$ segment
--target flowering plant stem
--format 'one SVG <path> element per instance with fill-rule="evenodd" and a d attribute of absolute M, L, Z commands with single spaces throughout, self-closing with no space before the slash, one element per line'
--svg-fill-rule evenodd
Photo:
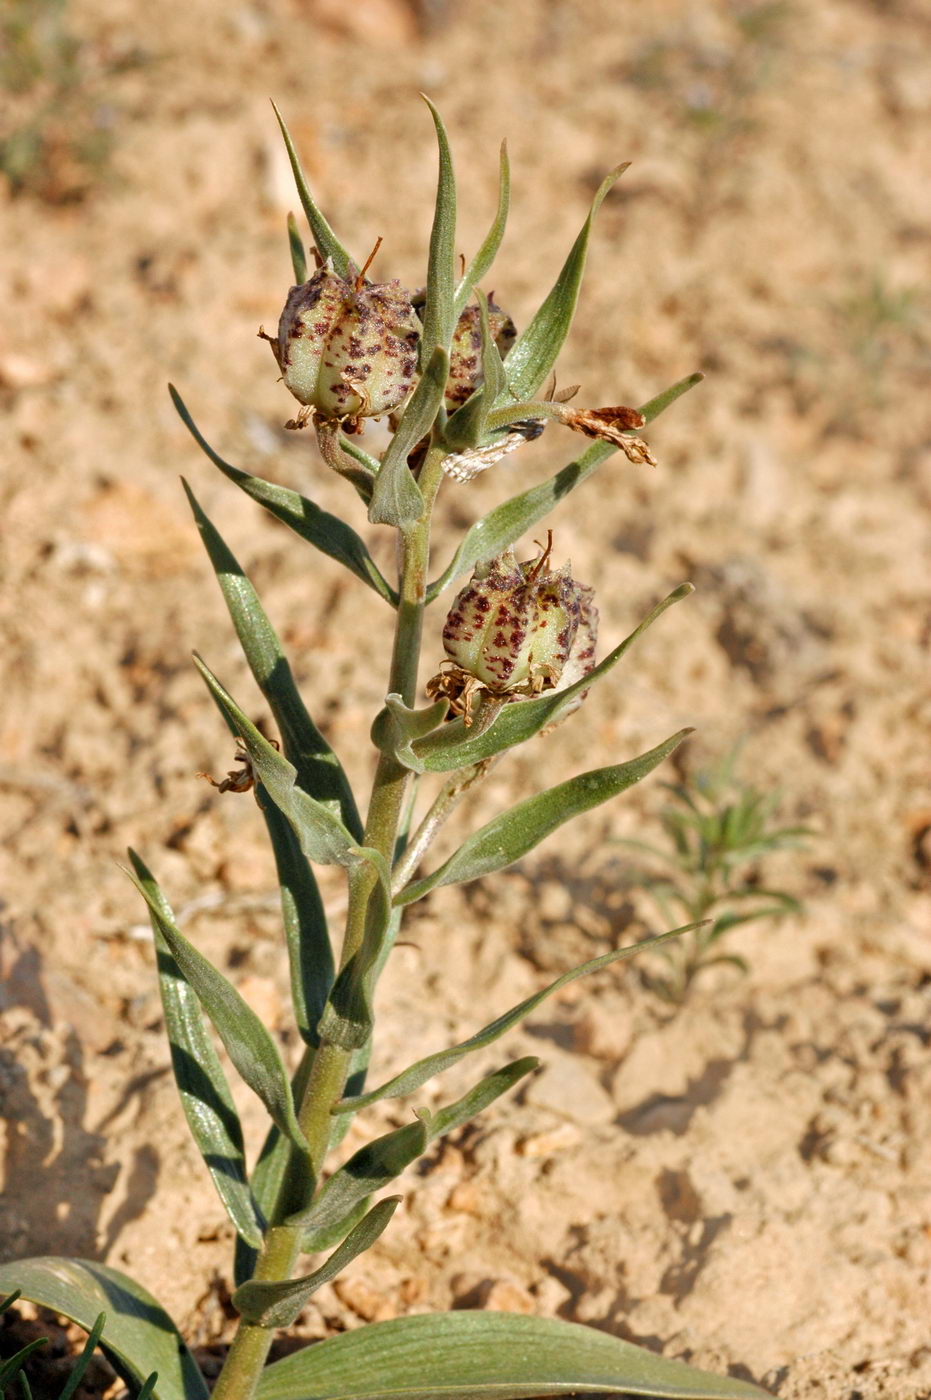
<path fill-rule="evenodd" d="M 273 1036 L 229 980 L 181 933 L 157 881 L 134 852 L 130 875 L 149 906 L 174 1073 L 190 1129 L 237 1235 L 232 1302 L 241 1318 L 214 1390 L 215 1400 L 382 1400 L 387 1393 L 411 1400 L 505 1400 L 579 1392 L 705 1400 L 753 1400 L 763 1392 L 743 1381 L 713 1377 L 613 1337 L 556 1319 L 465 1311 L 407 1316 L 349 1331 L 268 1365 L 274 1332 L 295 1322 L 313 1293 L 374 1243 L 387 1227 L 401 1197 L 377 1195 L 438 1138 L 462 1127 L 540 1065 L 528 1055 L 488 1072 L 456 1101 L 413 1111 L 412 1120 L 367 1142 L 334 1170 L 327 1161 L 357 1112 L 380 1100 L 405 1097 L 471 1054 L 495 1043 L 559 988 L 683 932 L 612 950 L 570 970 L 454 1045 L 437 1049 L 373 1088 L 365 1087 L 374 1021 L 371 999 L 407 906 L 439 887 L 485 877 L 520 859 L 565 822 L 616 796 L 652 772 L 691 732 L 683 729 L 633 759 L 589 771 L 526 798 L 470 834 L 439 868 L 420 874 L 429 847 L 462 798 L 515 745 L 540 739 L 575 712 L 654 620 L 692 590 L 681 584 L 597 664 L 594 591 L 551 563 L 552 535 L 535 560 L 519 562 L 513 546 L 618 449 L 633 463 L 653 460 L 638 432 L 701 377 L 692 374 L 638 408 L 567 411 L 542 392 L 573 319 L 594 214 L 621 167 L 604 180 L 555 284 L 524 333 L 473 284 L 491 265 L 503 235 L 510 172 L 502 149 L 498 212 L 480 251 L 456 278 L 454 169 L 442 120 L 431 106 L 439 147 L 439 178 L 425 292 L 416 304 L 398 283 L 369 283 L 313 202 L 284 123 L 283 133 L 317 251 L 312 276 L 292 221 L 288 239 L 296 279 L 271 344 L 282 380 L 302 406 L 289 427 L 313 426 L 323 462 L 355 489 L 373 523 L 395 530 L 398 586 L 386 580 L 351 524 L 292 491 L 234 468 L 209 447 L 174 389 L 174 404 L 199 445 L 222 473 L 313 547 L 343 565 L 396 613 L 386 696 L 370 732 L 377 756 L 364 825 L 343 767 L 306 708 L 283 648 L 250 580 L 187 486 L 189 501 L 249 667 L 276 722 L 281 741 L 267 739 L 201 658 L 194 660 L 239 747 L 238 767 L 216 786 L 226 793 L 255 790 L 278 870 L 295 1023 L 305 1050 L 290 1079 Z M 54 1258 L 0 1266 L 0 1284 L 98 1331 L 144 1400 L 208 1400 L 205 1382 L 171 1320 L 140 1284 L 105 1265 Z M 539 436 L 544 419 L 600 439 L 545 484 L 522 492 L 473 524 L 446 569 L 429 584 L 431 517 L 442 482 L 462 483 Z M 262 1102 L 272 1126 L 250 1171 L 239 1117 L 208 1021 L 240 1077 Z M 447 657 L 426 687 L 428 706 L 416 706 L 426 608 L 455 578 L 472 570 L 433 641 Z M 334 950 L 315 874 L 317 864 L 342 867 L 349 891 L 341 946 Z M 393 437 L 379 461 L 356 442 L 366 419 L 391 413 Z M 414 806 L 421 779 L 435 776 L 440 789 L 416 824 Z M 313 1272 L 293 1278 L 299 1256 L 327 1253 Z"/>
<path fill-rule="evenodd" d="M 422 517 L 398 533 L 399 575 L 397 608 L 387 693 L 398 693 L 409 706 L 414 703 L 422 640 L 433 506 L 442 476 L 443 451 L 431 447 L 421 469 L 420 484 L 425 503 Z M 332 1122 L 331 1108 L 342 1096 L 351 1064 L 351 1052 L 333 1044 L 323 1044 L 313 1053 L 310 1072 L 298 1109 L 298 1120 L 308 1142 L 309 1154 L 303 1162 L 293 1153 L 292 1166 L 303 1180 L 294 1181 L 298 1195 L 311 1200 L 328 1149 Z M 390 862 L 401 834 L 405 794 L 411 774 L 389 755 L 382 753 L 376 765 L 363 841 Z M 251 1400 L 266 1362 L 274 1331 L 241 1320 L 213 1392 L 215 1400 Z M 291 1278 L 300 1251 L 302 1226 L 282 1224 L 269 1230 L 253 1276 L 256 1281 L 277 1282 Z M 363 935 L 369 896 L 368 888 L 354 884 L 350 890 L 340 968 L 359 950 Z"/>

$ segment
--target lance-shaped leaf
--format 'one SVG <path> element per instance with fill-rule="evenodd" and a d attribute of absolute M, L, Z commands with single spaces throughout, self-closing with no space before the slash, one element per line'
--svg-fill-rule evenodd
<path fill-rule="evenodd" d="M 254 1198 L 265 1220 L 271 1225 L 276 1225 L 306 1204 L 306 1192 L 311 1187 L 303 1160 L 288 1139 L 272 1123 L 250 1179 Z M 236 1287 L 253 1277 L 259 1253 L 237 1238 L 234 1260 L 234 1280 Z M 306 1048 L 292 1080 L 292 1096 L 296 1105 L 302 1102 L 313 1066 L 314 1054 L 312 1049 Z M 292 1171 L 292 1160 L 296 1157 L 300 1158 L 298 1171 Z"/>
<path fill-rule="evenodd" d="M 606 676 L 642 633 L 669 607 L 694 591 L 690 582 L 681 585 L 657 605 L 630 635 L 625 639 L 587 675 L 564 690 L 553 690 L 538 697 L 505 705 L 488 729 L 481 733 L 481 723 L 466 727 L 462 718 L 449 721 L 440 729 L 409 745 L 411 760 L 406 763 L 397 750 L 398 760 L 417 772 L 449 772 L 479 762 L 529 739 L 547 725 L 553 724 L 574 707 L 576 698 Z"/>
<path fill-rule="evenodd" d="M 408 465 L 408 455 L 430 431 L 442 404 L 449 371 L 449 355 L 446 349 L 438 345 L 411 397 L 389 446 L 384 455 L 379 472 L 375 480 L 369 512 L 370 521 L 404 528 L 419 519 L 424 509 L 423 497 Z"/>
<path fill-rule="evenodd" d="M 548 997 L 579 978 L 657 946 L 694 928 L 696 924 L 690 924 L 666 933 L 610 952 L 567 971 L 550 984 L 501 1015 L 463 1042 L 421 1059 L 379 1087 L 362 1094 L 340 1100 L 331 1111 L 335 1114 L 353 1113 L 383 1098 L 401 1097 L 414 1092 L 431 1078 L 455 1064 L 472 1052 L 490 1045 L 523 1020 Z"/>
<path fill-rule="evenodd" d="M 683 729 L 645 753 L 625 763 L 591 770 L 526 799 L 473 833 L 446 862 L 430 875 L 409 885 L 395 897 L 398 904 L 411 904 L 439 886 L 468 882 L 501 869 L 519 859 L 566 822 L 624 792 L 648 774 L 676 749 L 693 730 Z"/>
<path fill-rule="evenodd" d="M 321 1286 L 337 1276 L 353 1259 L 370 1248 L 385 1230 L 402 1198 L 394 1195 L 377 1203 L 349 1233 L 332 1255 L 317 1269 L 304 1277 L 284 1282 L 248 1281 L 234 1292 L 232 1302 L 245 1322 L 265 1328 L 288 1327 L 294 1322 L 310 1298 Z"/>
<path fill-rule="evenodd" d="M 361 840 L 362 826 L 350 786 L 339 760 L 308 714 L 288 661 L 254 587 L 216 529 L 201 508 L 187 482 L 181 480 L 244 653 L 254 677 L 272 711 L 281 736 L 286 757 L 296 768 L 298 786 L 336 813 L 356 837 Z"/>
<path fill-rule="evenodd" d="M 433 119 L 438 143 L 439 167 L 435 210 L 430 242 L 425 305 L 422 318 L 423 330 L 420 346 L 420 367 L 423 372 L 438 347 L 448 353 L 456 320 L 454 309 L 455 282 L 456 184 L 448 137 L 440 114 L 429 98 L 424 98 Z"/>
<path fill-rule="evenodd" d="M 573 490 L 595 472 L 618 449 L 612 443 L 598 441 L 591 444 L 583 453 L 548 480 L 521 493 L 497 506 L 469 529 L 446 570 L 427 590 L 427 601 L 431 602 L 457 577 L 474 568 L 476 564 L 496 557 L 532 528 Z M 678 382 L 640 407 L 639 411 L 649 423 L 674 401 L 700 381 L 704 375 L 696 372 Z"/>
<path fill-rule="evenodd" d="M 301 285 L 307 280 L 307 268 L 306 255 L 302 239 L 293 214 L 289 213 L 287 220 L 288 239 L 293 271 L 296 284 Z"/>
<path fill-rule="evenodd" d="M 253 476 L 229 464 L 215 452 L 203 437 L 174 386 L 169 385 L 169 391 L 178 414 L 203 452 L 225 475 L 248 495 L 317 549 L 346 566 L 353 574 L 394 606 L 397 602 L 397 595 L 380 572 L 358 534 L 340 518 L 327 512 L 296 492 Z"/>
<path fill-rule="evenodd" d="M 267 1135 L 251 1177 L 251 1186 L 254 1199 L 265 1220 L 274 1223 L 274 1208 L 291 1155 L 292 1145 L 273 1123 Z M 259 1253 L 257 1249 L 244 1241 L 240 1235 L 236 1237 L 233 1266 L 234 1286 L 238 1286 L 253 1276 Z"/>
<path fill-rule="evenodd" d="M 565 1321 L 516 1314 L 459 1310 L 448 1313 L 416 1315 L 368 1325 L 294 1352 L 266 1368 L 258 1385 L 258 1400 L 408 1400 L 504 1400 L 572 1394 L 651 1397 L 655 1400 L 770 1400 L 767 1393 L 747 1381 L 710 1375 L 676 1360 L 660 1356 L 604 1332 Z"/>
<path fill-rule="evenodd" d="M 296 785 L 297 769 L 259 732 L 198 655 L 194 655 L 195 664 L 234 731 L 242 740 L 257 778 L 291 824 L 307 857 L 321 864 L 355 865 L 362 851 L 340 819 L 329 808 Z"/>
<path fill-rule="evenodd" d="M 465 1125 L 528 1074 L 539 1068 L 541 1062 L 538 1057 L 528 1056 L 517 1060 L 486 1076 L 460 1099 L 432 1114 L 420 1109 L 418 1116 L 426 1124 L 431 1141 Z"/>
<path fill-rule="evenodd" d="M 427 1126 L 417 1120 L 377 1138 L 360 1149 L 326 1181 L 309 1210 L 301 1212 L 291 1221 L 302 1224 L 309 1235 L 337 1226 L 360 1201 L 382 1188 L 399 1176 L 408 1165 L 422 1155 L 429 1141 Z"/>
<path fill-rule="evenodd" d="M 239 1235 L 253 1248 L 261 1247 L 262 1231 L 246 1174 L 242 1128 L 228 1083 L 208 1032 L 199 999 L 181 971 L 162 932 L 161 923 L 153 910 L 158 909 L 163 920 L 174 924 L 172 909 L 155 879 L 137 853 L 129 852 L 135 874 L 149 901 L 158 967 L 160 992 L 174 1075 L 186 1120 L 226 1210 Z"/>
<path fill-rule="evenodd" d="M 184 936 L 166 913 L 163 904 L 137 874 L 126 872 L 142 895 L 178 969 L 193 990 L 214 1027 L 240 1076 L 260 1099 L 277 1126 L 301 1150 L 307 1150 L 307 1145 L 297 1121 L 289 1082 L 277 1048 L 267 1029 L 233 986 Z M 130 857 L 136 867 L 137 859 L 131 851 Z"/>
<path fill-rule="evenodd" d="M 57 1400 L 70 1400 L 77 1390 L 87 1370 L 97 1346 L 100 1342 L 106 1321 L 106 1313 L 102 1312 L 98 1316 L 87 1338 L 81 1353 L 72 1366 L 65 1384 Z M 153 1380 L 158 1380 L 156 1374 Z"/>
<path fill-rule="evenodd" d="M 276 105 L 272 102 L 273 107 L 285 144 L 299 196 L 317 248 L 323 260 L 331 259 L 336 272 L 343 278 L 348 278 L 351 259 L 313 199 L 307 184 L 296 149 L 287 127 Z"/>
<path fill-rule="evenodd" d="M 397 1177 L 407 1166 L 424 1152 L 429 1142 L 470 1121 L 539 1064 L 537 1057 L 524 1057 L 483 1078 L 458 1100 L 433 1114 L 421 1109 L 417 1114 L 417 1121 L 384 1135 L 361 1149 L 325 1183 L 310 1210 L 301 1216 L 305 1229 L 304 1248 L 308 1247 L 307 1240 L 325 1230 L 337 1226 L 361 1200 Z"/>
<path fill-rule="evenodd" d="M 42 1257 L 0 1266 L 0 1292 L 17 1287 L 25 1298 L 73 1321 L 89 1333 L 101 1311 L 107 1315 L 100 1343 L 122 1377 L 138 1389 L 155 1370 L 159 1376 L 153 1392 L 157 1400 L 207 1400 L 208 1389 L 193 1358 L 169 1316 L 146 1290 L 125 1274 L 95 1262 L 56 1257 Z"/>
<path fill-rule="evenodd" d="M 370 1039 L 373 1022 L 372 1003 L 372 987 L 383 951 L 392 935 L 392 915 L 390 897 L 390 876 L 386 862 L 377 851 L 361 848 L 370 860 L 367 866 L 358 865 L 349 872 L 352 907 L 365 900 L 365 925 L 361 944 L 340 970 L 318 1026 L 320 1040 L 348 1050 L 360 1050 Z"/>
<path fill-rule="evenodd" d="M 465 271 L 455 290 L 453 313 L 455 324 L 468 301 L 472 290 L 482 279 L 493 264 L 504 235 L 509 209 L 510 187 L 510 171 L 506 140 L 501 142 L 499 160 L 499 196 L 495 217 L 483 243 Z"/>
<path fill-rule="evenodd" d="M 584 224 L 551 291 L 526 329 L 517 339 L 508 354 L 505 362 L 510 394 L 515 400 L 529 399 L 544 381 L 554 365 L 570 328 L 578 299 L 594 218 L 606 195 L 630 163 L 626 162 L 617 166 L 607 175 L 596 193 Z"/>
<path fill-rule="evenodd" d="M 334 976 L 333 958 L 325 912 L 316 879 L 293 828 L 283 813 L 271 801 L 263 801 L 263 812 L 275 856 L 289 965 L 290 981 L 295 1020 L 302 1039 L 309 1047 L 319 1045 L 317 1025 L 332 987 Z"/>
<path fill-rule="evenodd" d="M 444 444 L 454 451 L 477 446 L 483 443 L 487 436 L 486 419 L 495 402 L 507 388 L 503 363 L 490 329 L 487 298 L 481 290 L 476 290 L 479 309 L 482 355 L 482 383 L 464 404 L 451 415 L 444 429 L 443 438 Z"/>
<path fill-rule="evenodd" d="M 386 697 L 385 709 L 380 712 L 373 723 L 371 734 L 373 745 L 383 752 L 395 754 L 405 767 L 415 768 L 417 761 L 410 746 L 413 741 L 435 731 L 444 721 L 449 709 L 448 701 L 441 699 L 422 709 L 408 707 L 400 695 L 393 693 Z"/>
<path fill-rule="evenodd" d="M 318 1253 L 331 1248 L 341 1242 L 356 1225 L 360 1222 L 371 1207 L 371 1197 L 366 1195 L 353 1206 L 343 1218 L 326 1226 L 308 1231 L 302 1235 L 301 1247 L 302 1253 Z M 334 1119 L 334 1123 L 348 1125 L 351 1121 L 347 1114 Z"/>

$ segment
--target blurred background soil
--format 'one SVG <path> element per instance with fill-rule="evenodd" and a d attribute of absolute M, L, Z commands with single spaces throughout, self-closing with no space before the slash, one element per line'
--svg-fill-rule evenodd
<path fill-rule="evenodd" d="M 807 849 L 767 861 L 760 878 L 805 900 L 806 915 L 731 935 L 751 970 L 709 972 L 677 1015 L 650 993 L 634 964 L 573 985 L 486 1056 L 418 1096 L 430 1106 L 509 1057 L 538 1051 L 546 1070 L 406 1175 L 404 1208 L 378 1247 L 317 1296 L 296 1331 L 310 1338 L 416 1310 L 478 1305 L 566 1317 L 769 1385 L 782 1399 L 905 1400 L 931 1395 L 931 1064 L 931 794 L 928 790 L 931 438 L 921 391 L 929 370 L 927 131 L 931 112 L 931 13 L 921 0 L 654 0 L 654 4 L 493 0 L 202 0 L 141 6 L 122 0 L 8 0 L 0 15 L 2 266 L 2 739 L 2 1256 L 72 1252 L 130 1270 L 159 1297 L 208 1360 L 230 1335 L 230 1230 L 188 1137 L 172 1084 L 144 912 L 117 864 L 130 843 L 152 864 L 194 939 L 295 1051 L 270 859 L 252 798 L 220 797 L 195 774 L 229 767 L 230 740 L 188 659 L 193 647 L 262 715 L 177 481 L 183 472 L 251 575 L 290 651 L 315 717 L 360 785 L 373 766 L 364 735 L 384 692 L 389 619 L 377 598 L 265 516 L 199 456 L 164 390 L 174 380 L 208 439 L 230 460 L 346 514 L 387 569 L 392 546 L 302 435 L 283 431 L 293 407 L 255 330 L 274 325 L 291 278 L 283 219 L 297 203 L 267 98 L 280 102 L 322 206 L 359 256 L 384 236 L 376 273 L 421 285 L 436 173 L 432 129 L 418 90 L 438 101 L 452 136 L 460 183 L 459 247 L 471 256 L 495 208 L 498 141 L 507 136 L 515 174 L 510 232 L 487 287 L 523 326 L 550 285 L 605 169 L 633 162 L 600 211 L 578 317 L 558 370 L 586 404 L 640 403 L 696 367 L 709 377 L 650 430 L 656 470 L 613 459 L 553 515 L 557 554 L 597 589 L 604 652 L 683 578 L 698 592 L 662 618 L 571 723 L 509 757 L 462 815 L 473 823 L 582 769 L 631 757 L 686 723 L 697 727 L 678 772 L 717 760 L 742 739 L 742 775 L 781 795 L 780 817 L 816 829 Z M 647 919 L 620 836 L 653 836 L 663 796 L 657 774 L 614 804 L 587 815 L 507 873 L 423 900 L 384 980 L 377 1076 L 458 1037 L 578 961 L 641 935 Z M 438 562 L 474 518 L 574 456 L 578 440 L 555 429 L 470 485 L 447 484 L 439 507 Z M 371 1110 L 347 1145 L 410 1116 L 408 1104 Z M 262 1117 L 244 1093 L 238 1097 L 254 1151 Z M 336 924 L 344 889 L 329 869 L 322 886 Z M 440 608 L 431 613 L 429 665 L 439 660 Z"/>

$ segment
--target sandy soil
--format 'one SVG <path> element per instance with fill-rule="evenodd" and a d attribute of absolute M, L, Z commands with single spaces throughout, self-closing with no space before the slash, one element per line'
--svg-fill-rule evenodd
<path fill-rule="evenodd" d="M 548 287 L 603 172 L 622 158 L 634 163 L 601 211 L 577 324 L 559 369 L 589 403 L 640 402 L 697 366 L 710 377 L 651 431 L 657 471 L 613 461 L 556 514 L 557 548 L 598 591 L 605 648 L 684 577 L 698 585 L 544 749 L 529 745 L 500 767 L 468 811 L 476 823 L 541 784 L 638 753 L 684 723 L 698 726 L 684 763 L 693 768 L 744 740 L 744 774 L 782 792 L 781 814 L 818 830 L 807 852 L 775 858 L 761 874 L 807 902 L 806 917 L 733 936 L 751 972 L 710 974 L 675 1017 L 627 970 L 574 985 L 483 1063 L 537 1051 L 548 1066 L 514 1103 L 501 1104 L 407 1175 L 403 1211 L 381 1244 L 307 1310 L 298 1330 L 307 1338 L 420 1309 L 474 1304 L 568 1317 L 769 1385 L 781 1400 L 914 1400 L 931 1395 L 931 1063 L 931 794 L 928 790 L 931 446 L 918 388 L 929 367 L 927 173 L 920 160 L 931 108 L 928 11 L 918 0 L 651 4 L 365 0 L 194 0 L 157 6 L 91 0 L 73 13 L 90 121 L 108 125 L 114 151 L 79 201 L 59 174 L 44 195 L 3 199 L 1 385 L 8 449 L 3 475 L 2 712 L 4 1194 L 0 1207 L 1 1254 L 77 1253 L 124 1267 L 148 1284 L 208 1358 L 230 1336 L 229 1233 L 175 1101 L 143 912 L 116 863 L 130 842 L 154 865 L 198 945 L 225 968 L 294 1054 L 270 860 L 253 802 L 216 796 L 194 773 L 226 770 L 230 744 L 188 659 L 195 645 L 260 715 L 177 481 L 183 471 L 251 574 L 289 647 L 316 718 L 360 785 L 372 767 L 364 736 L 384 691 L 386 619 L 376 598 L 264 517 L 202 459 L 172 411 L 163 384 L 175 380 L 209 439 L 233 461 L 346 513 L 387 566 L 388 544 L 304 439 L 281 429 L 292 408 L 254 331 L 274 322 L 291 278 L 282 220 L 295 201 L 266 97 L 280 100 L 325 207 L 358 250 L 384 235 L 379 273 L 420 283 L 436 163 L 421 88 L 443 107 L 462 180 L 460 246 L 471 254 L 494 208 L 497 142 L 508 136 L 515 173 L 513 220 L 491 284 L 521 325 Z M 510 872 L 424 901 L 383 983 L 381 1070 L 458 1037 L 569 965 L 637 935 L 642 916 L 616 836 L 654 830 L 662 794 L 655 779 L 569 828 Z M 484 509 L 569 460 L 574 446 L 555 433 L 441 501 L 438 559 Z M 369 1115 L 349 1144 L 408 1112 L 395 1104 Z M 325 871 L 326 903 L 338 920 L 344 891 Z M 245 1094 L 240 1105 L 254 1144 L 261 1118 Z M 473 1066 L 444 1080 L 443 1095 L 470 1082 Z"/>

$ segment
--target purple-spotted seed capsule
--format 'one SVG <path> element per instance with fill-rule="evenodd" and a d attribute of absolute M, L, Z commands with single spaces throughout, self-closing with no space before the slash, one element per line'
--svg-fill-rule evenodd
<path fill-rule="evenodd" d="M 446 407 L 451 412 L 464 403 L 482 382 L 482 344 L 480 310 L 475 304 L 468 306 L 461 312 L 454 331 L 450 347 L 450 365 L 445 394 Z M 502 359 L 515 341 L 517 332 L 512 317 L 488 298 L 488 317 L 490 333 Z M 426 298 L 425 291 L 414 294 L 414 308 L 422 318 Z"/>
<path fill-rule="evenodd" d="M 454 332 L 450 349 L 450 369 L 446 387 L 445 400 L 447 408 L 451 411 L 467 401 L 476 388 L 482 383 L 482 343 L 480 313 L 477 305 L 469 305 L 461 313 Z M 489 299 L 488 316 L 490 335 L 503 359 L 516 338 L 516 328 L 510 315 Z"/>
<path fill-rule="evenodd" d="M 447 670 L 428 683 L 429 694 L 449 698 L 454 713 L 462 714 L 470 723 L 472 696 L 479 689 L 496 698 L 533 695 L 557 686 L 570 662 L 583 617 L 587 623 L 582 646 L 593 665 L 595 613 L 592 589 L 572 579 L 569 565 L 549 573 L 548 568 L 552 537 L 538 559 L 519 563 L 511 549 L 476 570 L 471 582 L 457 595 L 444 626 L 443 641 L 448 660 Z"/>
<path fill-rule="evenodd" d="M 277 337 L 269 339 L 286 386 L 305 408 L 299 422 L 311 416 L 343 422 L 352 429 L 360 419 L 385 414 L 401 406 L 412 388 L 416 372 L 420 325 L 408 294 L 396 280 L 382 284 L 367 283 L 362 272 L 350 280 L 338 276 L 329 261 L 306 282 L 291 289 L 279 322 Z"/>

